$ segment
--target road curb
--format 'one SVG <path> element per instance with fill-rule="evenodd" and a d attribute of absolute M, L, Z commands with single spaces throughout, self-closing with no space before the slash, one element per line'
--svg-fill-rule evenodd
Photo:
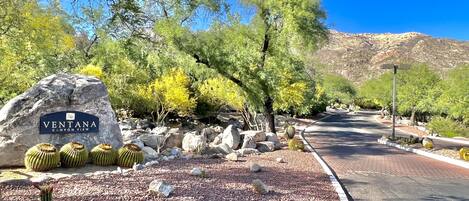
<path fill-rule="evenodd" d="M 345 187 L 343 186 L 337 176 L 325 161 L 317 152 L 313 147 L 306 139 L 304 136 L 304 133 L 307 127 L 306 127 L 301 131 L 300 136 L 303 142 L 311 152 L 313 156 L 319 163 L 326 174 L 328 175 L 333 187 L 334 187 L 337 194 L 338 194 L 339 198 L 340 201 L 348 201 L 349 199 L 346 193 Z M 312 125 L 321 120 L 334 116 L 334 114 L 330 114 L 317 120 L 310 124 L 311 125 Z"/>
<path fill-rule="evenodd" d="M 417 149 L 412 148 L 410 147 L 406 147 L 396 143 L 390 142 L 386 140 L 378 139 L 378 143 L 397 148 L 405 151 L 410 152 L 427 157 L 437 160 L 452 164 L 461 167 L 468 169 L 469 169 L 469 162 L 466 162 L 443 156 L 436 154 L 431 153 Z"/>

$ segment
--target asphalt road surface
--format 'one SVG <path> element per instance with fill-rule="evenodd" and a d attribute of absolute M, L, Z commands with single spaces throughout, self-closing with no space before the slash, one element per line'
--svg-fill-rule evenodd
<path fill-rule="evenodd" d="M 338 113 L 320 121 L 306 129 L 305 136 L 308 140 L 336 173 L 346 189 L 349 196 L 355 200 L 469 200 L 469 170 L 464 168 L 404 151 L 377 143 L 377 139 L 384 134 L 391 134 L 391 129 L 379 123 L 374 120 L 375 112 L 361 112 L 356 114 Z M 404 134 L 396 131 L 399 136 Z"/>

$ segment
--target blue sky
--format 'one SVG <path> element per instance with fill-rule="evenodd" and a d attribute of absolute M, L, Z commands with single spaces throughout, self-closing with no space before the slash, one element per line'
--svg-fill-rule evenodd
<path fill-rule="evenodd" d="M 447 0 L 443 1 L 429 0 L 330 0 L 323 0 L 322 4 L 327 13 L 327 17 L 326 23 L 329 28 L 344 32 L 357 33 L 398 33 L 414 31 L 438 37 L 469 41 L 469 0 Z"/>

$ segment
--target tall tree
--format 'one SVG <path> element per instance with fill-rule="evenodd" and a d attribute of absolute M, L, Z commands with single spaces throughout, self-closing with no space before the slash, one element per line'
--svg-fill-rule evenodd
<path fill-rule="evenodd" d="M 437 84 L 440 80 L 439 76 L 425 65 L 419 64 L 420 65 L 415 65 L 409 70 L 404 73 L 399 75 L 400 76 L 398 88 L 398 101 L 399 105 L 398 109 L 401 113 L 407 111 L 411 113 L 410 121 L 413 126 L 416 122 L 416 113 L 418 112 L 422 113 L 431 111 L 433 106 L 428 99 L 433 99 L 432 103 L 436 99 L 431 97 L 432 91 Z"/>
<path fill-rule="evenodd" d="M 257 12 L 249 24 L 242 23 L 235 15 L 227 14 L 226 20 L 215 21 L 207 31 L 195 31 L 182 27 L 170 20 L 157 23 L 155 30 L 181 50 L 194 58 L 196 63 L 203 67 L 213 70 L 233 82 L 246 92 L 252 106 L 256 106 L 263 112 L 265 119 L 265 131 L 270 132 L 275 132 L 274 107 L 274 102 L 278 94 L 281 81 L 289 80 L 289 85 L 298 84 L 305 76 L 303 57 L 304 52 L 317 48 L 320 43 L 327 38 L 327 30 L 323 24 L 325 14 L 320 8 L 319 1 L 288 0 L 255 0 L 251 1 L 243 1 L 247 7 L 254 7 Z"/>

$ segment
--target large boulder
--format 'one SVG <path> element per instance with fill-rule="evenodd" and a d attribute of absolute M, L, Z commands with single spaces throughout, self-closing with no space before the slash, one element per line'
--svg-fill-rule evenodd
<path fill-rule="evenodd" d="M 167 137 L 164 148 L 170 148 L 177 147 L 182 148 L 182 143 L 184 135 L 181 132 L 180 134 L 179 128 L 173 128 L 169 130 L 166 136 L 168 136 Z"/>
<path fill-rule="evenodd" d="M 186 133 L 184 137 L 182 143 L 182 147 L 184 151 L 193 152 L 204 152 L 207 147 L 206 139 L 205 137 L 201 135 L 197 135 L 193 133 Z"/>
<path fill-rule="evenodd" d="M 116 116 L 111 106 L 106 86 L 97 78 L 77 75 L 63 74 L 56 74 L 45 78 L 25 92 L 9 101 L 0 111 L 0 167 L 11 166 L 23 166 L 24 154 L 28 149 L 36 144 L 45 142 L 54 144 L 58 147 L 72 141 L 76 141 L 85 145 L 90 149 L 101 143 L 108 143 L 117 148 L 122 145 L 122 135 L 118 124 L 116 120 Z M 80 115 L 84 115 L 97 121 L 96 117 L 99 118 L 99 130 L 95 125 L 93 132 L 81 133 L 78 132 L 65 134 L 39 134 L 40 122 L 41 116 L 48 114 L 66 111 L 62 120 L 70 120 L 75 119 L 75 114 Z M 64 125 L 56 122 L 55 127 Z"/>
<path fill-rule="evenodd" d="M 266 140 L 266 133 L 264 131 L 248 130 L 249 131 L 244 131 L 240 133 L 240 135 L 244 135 L 244 137 L 252 137 L 252 139 L 256 142 L 261 142 Z"/>
<path fill-rule="evenodd" d="M 236 127 L 237 126 L 231 125 L 229 125 L 224 131 L 222 135 L 222 143 L 228 144 L 232 149 L 237 149 L 240 143 L 240 136 L 239 132 Z"/>

